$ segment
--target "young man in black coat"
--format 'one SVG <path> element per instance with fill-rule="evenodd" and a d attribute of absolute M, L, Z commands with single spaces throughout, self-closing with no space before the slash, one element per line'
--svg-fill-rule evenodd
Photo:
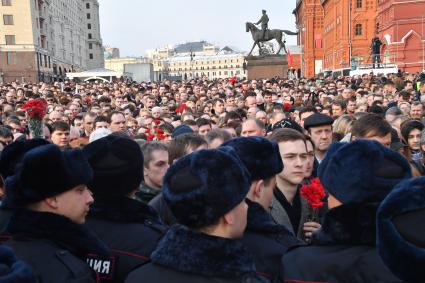
<path fill-rule="evenodd" d="M 378 254 L 376 246 L 376 215 L 379 204 L 392 189 L 401 181 L 411 178 L 411 170 L 407 160 L 398 153 L 387 148 L 375 141 L 361 140 L 349 143 L 336 143 L 330 147 L 326 157 L 319 167 L 319 177 L 323 185 L 329 192 L 328 202 L 329 210 L 323 220 L 321 229 L 313 234 L 311 246 L 294 248 L 283 256 L 283 282 L 301 282 L 305 281 L 318 282 L 358 283 L 363 282 L 400 282 L 384 264 Z"/>
<path fill-rule="evenodd" d="M 148 261 L 151 253 L 167 228 L 161 222 L 156 212 L 149 206 L 134 199 L 134 195 L 137 191 L 143 179 L 143 155 L 139 146 L 136 142 L 128 138 L 112 134 L 87 145 L 83 150 L 94 172 L 94 178 L 88 185 L 94 195 L 95 201 L 90 211 L 85 225 L 97 234 L 97 236 L 111 248 L 113 256 L 107 261 L 99 261 L 96 255 L 89 257 L 88 262 L 99 274 L 102 280 L 108 282 L 123 282 L 130 272 Z"/>
<path fill-rule="evenodd" d="M 52 144 L 37 147 L 27 152 L 24 156 L 21 164 L 14 175 L 6 180 L 6 189 L 8 197 L 16 209 L 9 222 L 6 230 L 13 237 L 4 244 L 12 247 L 18 259 L 24 260 L 32 267 L 39 282 L 96 282 L 97 278 L 94 272 L 86 263 L 86 256 L 91 253 L 95 253 L 102 257 L 108 257 L 109 249 L 92 233 L 83 226 L 86 216 L 93 201 L 91 193 L 86 186 L 93 176 L 92 170 L 81 150 L 77 149 L 62 152 L 58 146 Z"/>
<path fill-rule="evenodd" d="M 281 264 L 281 259 L 284 253 L 290 248 L 299 245 L 303 243 L 295 237 L 295 235 L 284 226 L 276 223 L 270 214 L 270 210 L 273 194 L 273 190 L 276 184 L 276 175 L 283 170 L 283 165 L 279 150 L 278 144 L 261 137 L 239 137 L 226 142 L 221 146 L 228 146 L 234 148 L 242 161 L 246 166 L 251 175 L 251 186 L 247 196 L 248 210 L 248 214 L 247 227 L 242 240 L 245 245 L 254 256 L 257 272 L 263 276 L 274 281 L 279 279 L 279 275 Z"/>
<path fill-rule="evenodd" d="M 229 147 L 224 150 L 219 149 L 203 150 L 197 151 L 180 159 L 170 167 L 164 179 L 163 190 L 163 196 L 176 218 L 178 223 L 170 228 L 151 256 L 151 262 L 132 272 L 127 278 L 126 283 L 140 282 L 149 283 L 165 282 L 184 283 L 198 282 L 264 282 L 256 273 L 254 260 L 238 238 L 242 238 L 246 225 L 248 208 L 245 199 L 250 187 L 250 174 L 242 163 L 233 149 Z"/>

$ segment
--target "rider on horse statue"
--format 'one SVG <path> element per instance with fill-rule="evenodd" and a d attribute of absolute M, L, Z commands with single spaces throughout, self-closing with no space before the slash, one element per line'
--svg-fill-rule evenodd
<path fill-rule="evenodd" d="M 269 17 L 268 16 L 266 13 L 266 10 L 262 10 L 262 15 L 261 19 L 255 24 L 257 25 L 261 23 L 262 35 L 262 39 L 265 40 L 266 40 L 265 36 L 268 28 Z"/>

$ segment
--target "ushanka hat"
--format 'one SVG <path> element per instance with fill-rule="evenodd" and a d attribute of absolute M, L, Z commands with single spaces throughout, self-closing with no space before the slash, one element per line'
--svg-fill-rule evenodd
<path fill-rule="evenodd" d="M 224 142 L 219 149 L 222 149 L 226 147 L 230 147 L 234 149 L 243 163 L 247 168 L 251 176 L 252 181 L 264 179 L 267 179 L 279 173 L 283 170 L 283 164 L 277 143 L 268 140 L 262 137 L 240 137 Z"/>
<path fill-rule="evenodd" d="M 37 147 L 27 152 L 24 156 L 21 163 L 18 167 L 15 175 L 6 179 L 6 193 L 14 205 L 19 206 L 23 206 L 40 201 L 46 198 L 55 196 L 67 191 L 79 185 L 87 184 L 93 178 L 93 172 L 88 162 L 83 153 L 80 149 L 73 149 L 62 152 L 59 147 L 52 144 Z"/>
<path fill-rule="evenodd" d="M 208 226 L 213 224 L 228 212 L 244 200 L 249 190 L 251 182 L 251 177 L 247 169 L 234 150 L 230 147 L 224 151 L 216 149 L 212 149 L 196 151 L 180 159 L 169 168 L 164 178 L 162 191 L 164 198 L 177 220 L 177 222 L 192 228 L 198 228 Z"/>
<path fill-rule="evenodd" d="M 387 195 L 399 182 L 412 177 L 410 165 L 406 159 L 398 153 L 386 147 L 375 141 L 369 140 L 358 140 L 348 143 L 334 143 L 329 148 L 325 158 L 318 167 L 318 176 L 325 189 L 338 200 L 344 204 L 353 203 L 368 203 L 381 202 Z"/>
<path fill-rule="evenodd" d="M 424 267 L 425 259 L 425 176 L 413 179 L 407 180 L 401 183 L 387 196 L 378 209 L 377 218 L 377 245 L 379 253 L 382 259 L 387 266 L 394 274 L 405 282 L 423 282 L 425 277 L 425 271 Z"/>
<path fill-rule="evenodd" d="M 143 179 L 143 163 L 144 159 L 139 145 L 133 140 L 127 137 L 120 136 L 116 134 L 112 134 L 95 141 L 87 145 L 83 150 L 93 170 L 94 175 L 92 180 L 88 185 L 93 192 L 95 197 L 100 196 L 122 196 L 127 195 L 138 188 Z"/>

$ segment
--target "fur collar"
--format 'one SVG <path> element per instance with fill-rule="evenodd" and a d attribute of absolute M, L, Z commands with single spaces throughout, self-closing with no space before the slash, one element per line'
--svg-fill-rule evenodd
<path fill-rule="evenodd" d="M 66 217 L 56 214 L 44 212 L 39 212 L 27 210 L 21 210 L 14 213 L 11 218 L 7 227 L 7 231 L 12 235 L 14 239 L 47 239 L 69 251 L 76 256 L 84 259 L 87 254 L 91 253 L 95 253 L 106 257 L 109 253 L 109 248 L 90 231 L 82 225 L 76 224 Z"/>
<path fill-rule="evenodd" d="M 160 224 L 161 222 L 157 213 L 149 206 L 136 200 L 124 196 L 122 197 L 104 197 L 96 198 L 94 204 L 90 207 L 89 216 L 96 218 L 104 219 L 116 222 L 133 223 L 142 223 L 146 220 L 150 220 L 156 222 Z"/>
<path fill-rule="evenodd" d="M 282 234 L 295 237 L 292 232 L 288 230 L 285 226 L 277 224 L 272 217 L 271 214 L 266 211 L 259 203 L 253 202 L 247 199 L 246 200 L 248 206 L 247 229 L 255 232 L 279 234 Z"/>
<path fill-rule="evenodd" d="M 337 244 L 348 245 L 367 245 L 374 246 L 376 242 L 376 215 L 378 204 L 374 204 L 356 204 L 342 205 L 328 211 L 323 220 L 322 228 L 313 234 L 312 244 L 317 245 L 333 245 Z"/>
<path fill-rule="evenodd" d="M 193 231 L 184 226 L 179 225 L 175 225 L 168 230 L 164 237 L 159 243 L 156 249 L 151 255 L 151 259 L 153 263 L 187 273 L 192 273 L 207 276 L 223 278 L 240 278 L 245 275 L 250 274 L 255 274 L 255 265 L 251 255 L 247 251 L 239 240 L 235 240 L 211 236 Z"/>

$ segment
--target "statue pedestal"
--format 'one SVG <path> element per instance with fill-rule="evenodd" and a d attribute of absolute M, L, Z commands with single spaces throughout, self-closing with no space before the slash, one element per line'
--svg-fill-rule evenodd
<path fill-rule="evenodd" d="M 247 72 L 248 80 L 255 80 L 275 77 L 286 78 L 288 73 L 288 68 L 287 55 L 268 55 L 264 56 L 249 56 L 245 58 L 247 62 Z"/>

